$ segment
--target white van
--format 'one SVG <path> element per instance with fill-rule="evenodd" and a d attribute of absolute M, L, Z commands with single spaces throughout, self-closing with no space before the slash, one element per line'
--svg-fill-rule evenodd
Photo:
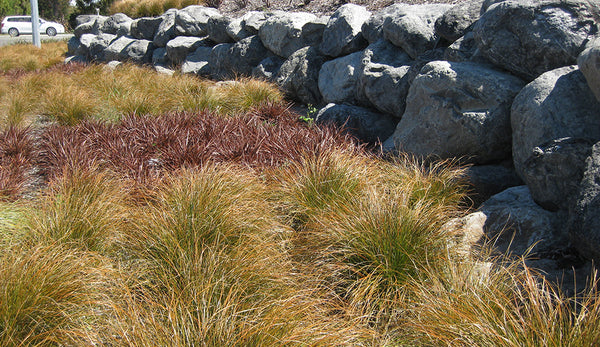
<path fill-rule="evenodd" d="M 1 23 L 1 28 L 0 32 L 3 34 L 8 34 L 12 37 L 18 36 L 21 34 L 32 34 L 32 27 L 31 16 L 7 16 Z M 45 33 L 50 36 L 54 36 L 58 33 L 64 33 L 65 29 L 63 25 L 55 22 L 51 22 L 40 18 L 39 29 L 40 33 Z"/>

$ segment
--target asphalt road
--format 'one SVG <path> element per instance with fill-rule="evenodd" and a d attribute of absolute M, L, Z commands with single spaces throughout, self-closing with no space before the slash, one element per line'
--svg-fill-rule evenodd
<path fill-rule="evenodd" d="M 32 35 L 22 35 L 13 38 L 8 35 L 0 35 L 0 46 L 4 46 L 19 43 L 32 43 Z M 70 34 L 59 34 L 53 37 L 43 34 L 41 34 L 40 37 L 42 43 L 46 41 L 60 41 L 69 39 L 74 35 Z"/>

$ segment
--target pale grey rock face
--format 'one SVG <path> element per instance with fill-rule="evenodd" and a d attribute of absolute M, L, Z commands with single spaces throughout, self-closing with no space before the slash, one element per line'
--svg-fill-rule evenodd
<path fill-rule="evenodd" d="M 575 64 L 577 56 L 582 52 L 588 40 L 598 33 L 598 18 L 600 18 L 600 4 L 594 1 L 584 0 L 521 0 L 519 1 L 505 1 L 490 6 L 473 27 L 476 42 L 481 53 L 491 62 L 529 81 L 534 79 L 544 72 L 565 66 Z"/>
<path fill-rule="evenodd" d="M 403 50 L 385 40 L 379 40 L 366 48 L 363 52 L 360 70 L 358 74 L 358 80 L 356 88 L 356 99 L 358 104 L 375 107 L 379 111 L 400 118 L 404 112 L 405 106 L 405 101 L 412 78 L 407 74 L 413 61 Z"/>
<path fill-rule="evenodd" d="M 187 56 L 201 46 L 208 46 L 209 42 L 207 38 L 191 37 L 183 36 L 179 36 L 171 40 L 167 43 L 166 48 L 167 56 L 173 65 L 179 65 L 185 60 Z"/>
<path fill-rule="evenodd" d="M 355 101 L 356 89 L 363 53 L 357 52 L 352 54 L 335 59 L 324 63 L 320 69 L 318 82 L 319 90 L 325 102 L 330 103 L 352 103 Z"/>
<path fill-rule="evenodd" d="M 381 114 L 362 107 L 347 105 L 339 105 L 331 103 L 317 113 L 316 122 L 320 124 L 326 124 L 331 123 L 344 129 L 362 142 L 371 143 L 382 142 L 391 135 L 396 124 L 396 122 L 393 117 Z"/>
<path fill-rule="evenodd" d="M 205 47 L 199 47 L 193 52 L 188 55 L 183 63 L 181 67 L 181 73 L 186 74 L 195 74 L 200 76 L 207 77 L 211 74 L 209 62 L 211 53 L 212 51 L 212 47 Z"/>
<path fill-rule="evenodd" d="M 562 208 L 569 198 L 567 194 L 581 178 L 582 166 L 581 157 L 585 151 L 586 141 L 596 142 L 600 140 L 600 104 L 594 97 L 581 72 L 574 65 L 546 72 L 530 83 L 517 95 L 513 103 L 511 113 L 511 121 L 513 133 L 513 158 L 516 170 L 526 183 L 531 186 L 534 199 L 550 209 Z M 552 191 L 545 191 L 551 187 Z"/>
<path fill-rule="evenodd" d="M 170 9 L 161 16 L 163 19 L 158 27 L 155 35 L 153 41 L 154 47 L 165 47 L 168 41 L 169 41 L 177 36 L 177 33 L 175 27 L 175 19 L 177 15 L 178 10 L 174 9 Z"/>
<path fill-rule="evenodd" d="M 207 34 L 206 29 L 209 18 L 216 16 L 222 16 L 217 9 L 196 5 L 192 5 L 178 11 L 177 12 L 175 18 L 175 30 L 179 35 L 188 36 L 204 36 Z"/>
<path fill-rule="evenodd" d="M 85 15 L 80 15 L 76 16 L 75 23 L 76 21 L 76 26 L 78 26 L 82 24 L 91 22 L 95 21 L 98 16 L 90 14 L 83 14 Z"/>
<path fill-rule="evenodd" d="M 118 38 L 111 42 L 109 46 L 104 51 L 104 61 L 128 61 L 140 64 L 150 63 L 152 58 L 153 51 L 152 42 L 148 40 L 138 40 L 128 37 L 123 36 Z"/>
<path fill-rule="evenodd" d="M 471 0 L 469 1 L 460 3 L 452 7 L 436 20 L 435 25 L 435 32 L 441 37 L 451 42 L 455 41 L 466 34 L 472 26 L 480 17 L 484 0 Z"/>
<path fill-rule="evenodd" d="M 216 44 L 234 42 L 234 41 L 227 33 L 227 27 L 231 22 L 231 18 L 224 16 L 214 16 L 208 19 L 206 30 L 207 34 L 211 41 L 215 42 Z"/>
<path fill-rule="evenodd" d="M 596 97 L 596 99 L 600 101 L 600 38 L 598 38 L 588 43 L 587 47 L 580 55 L 577 60 L 578 65 L 592 91 Z"/>
<path fill-rule="evenodd" d="M 117 37 L 116 35 L 108 34 L 100 34 L 95 36 L 90 42 L 89 47 L 89 51 L 88 55 L 90 60 L 100 62 L 105 61 L 104 54 L 105 51 L 108 47 Z"/>
<path fill-rule="evenodd" d="M 309 34 L 314 34 L 304 32 L 304 26 L 319 19 L 314 14 L 300 12 L 294 13 L 278 12 L 267 19 L 261 26 L 258 34 L 265 47 L 280 56 L 286 58 L 299 49 L 316 43 L 307 40 L 307 36 L 314 36 Z"/>
<path fill-rule="evenodd" d="M 400 16 L 405 14 L 405 9 L 410 7 L 412 5 L 402 4 L 393 4 L 382 9 L 372 14 L 362 25 L 361 32 L 364 38 L 371 44 L 383 39 L 384 38 L 383 29 L 383 25 L 385 21 L 389 17 L 393 17 L 397 14 Z"/>
<path fill-rule="evenodd" d="M 397 150 L 425 157 L 431 156 L 442 158 L 461 158 L 467 162 L 480 164 L 493 162 L 510 156 L 511 135 L 510 122 L 510 106 L 514 97 L 524 85 L 521 80 L 513 76 L 474 63 L 454 63 L 443 61 L 433 61 L 422 67 L 420 74 L 414 79 L 408 93 L 406 110 L 394 134 L 394 142 Z"/>
<path fill-rule="evenodd" d="M 323 33 L 323 39 L 320 46 L 321 51 L 326 55 L 333 57 L 337 57 L 359 51 L 367 46 L 367 42 L 361 34 L 361 27 L 372 14 L 362 6 L 351 4 L 345 4 L 336 10 L 329 19 L 326 27 Z"/>
<path fill-rule="evenodd" d="M 120 37 L 115 40 L 111 42 L 111 43 L 104 51 L 104 61 L 120 61 L 125 60 L 125 48 L 129 45 L 136 41 L 134 38 L 124 37 Z"/>
<path fill-rule="evenodd" d="M 456 62 L 471 62 L 492 65 L 480 52 L 475 41 L 473 32 L 469 31 L 462 37 L 458 39 L 445 49 L 444 56 L 445 60 Z"/>
<path fill-rule="evenodd" d="M 100 31 L 104 33 L 113 34 L 120 36 L 125 36 L 130 34 L 130 30 L 133 19 L 122 13 L 118 13 L 111 16 L 105 21 L 101 27 Z"/>
<path fill-rule="evenodd" d="M 319 50 L 313 47 L 304 47 L 293 54 L 283 63 L 275 78 L 276 84 L 291 98 L 299 101 L 305 104 L 317 105 L 322 102 L 322 97 L 319 91 L 318 86 L 319 73 L 322 66 L 327 60 L 325 56 L 321 54 Z"/>
<path fill-rule="evenodd" d="M 163 20 L 163 17 L 144 17 L 133 20 L 131 24 L 131 34 L 134 38 L 139 39 L 153 40 L 159 27 Z"/>
<path fill-rule="evenodd" d="M 403 8 L 392 16 L 385 19 L 383 27 L 384 38 L 401 48 L 413 58 L 414 58 L 429 50 L 434 48 L 439 38 L 435 32 L 435 22 L 441 16 L 451 7 L 451 5 L 441 4 L 427 4 L 425 5 L 412 5 Z"/>
<path fill-rule="evenodd" d="M 596 143 L 593 147 L 590 156 L 586 159 L 584 173 L 577 199 L 571 211 L 569 232 L 571 240 L 580 253 L 584 256 L 597 262 L 600 260 L 600 158 L 600 143 Z"/>

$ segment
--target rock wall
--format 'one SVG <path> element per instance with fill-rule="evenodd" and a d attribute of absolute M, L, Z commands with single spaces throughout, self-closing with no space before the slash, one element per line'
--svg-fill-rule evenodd
<path fill-rule="evenodd" d="M 510 208 L 521 212 L 503 214 L 504 221 L 484 203 L 479 213 L 487 213 L 493 222 L 483 227 L 490 236 L 503 228 L 514 233 L 516 240 L 524 240 L 521 250 L 533 246 L 545 252 L 572 244 L 587 258 L 600 260 L 600 231 L 593 215 L 599 208 L 597 174 L 599 170 L 598 151 L 600 144 L 600 45 L 599 33 L 600 5 L 596 0 L 471 0 L 455 6 L 443 4 L 412 5 L 396 4 L 373 13 L 358 5 L 345 4 L 329 17 L 307 13 L 267 12 L 249 12 L 238 18 L 230 18 L 211 8 L 191 6 L 181 10 L 169 10 L 160 17 L 132 19 L 124 15 L 80 17 L 69 47 L 69 61 L 126 61 L 152 66 L 164 73 L 179 71 L 220 80 L 246 75 L 273 81 L 293 100 L 321 108 L 316 121 L 343 124 L 362 141 L 383 143 L 384 149 L 440 159 L 455 158 L 474 165 L 467 173 L 474 185 L 475 200 L 480 203 L 508 188 L 520 185 L 518 199 L 494 197 L 492 201 L 510 201 Z M 544 215 L 544 222 L 533 223 L 534 215 Z M 517 196 L 505 190 L 504 196 Z"/>

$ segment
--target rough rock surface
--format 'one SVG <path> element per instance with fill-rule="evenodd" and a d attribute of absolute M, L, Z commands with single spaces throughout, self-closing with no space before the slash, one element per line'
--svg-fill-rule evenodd
<path fill-rule="evenodd" d="M 394 142 L 397 150 L 404 151 L 424 157 L 431 156 L 442 158 L 462 158 L 467 162 L 483 164 L 510 157 L 510 106 L 514 97 L 520 90 L 524 83 L 518 78 L 480 65 L 469 63 L 453 63 L 442 61 L 434 61 L 426 65 L 412 83 L 408 94 L 406 110 L 394 134 Z"/>
<path fill-rule="evenodd" d="M 484 0 L 471 0 L 466 2 L 460 3 L 452 7 L 436 20 L 435 25 L 435 30 L 437 34 L 450 42 L 453 42 L 463 36 L 480 17 Z"/>
<path fill-rule="evenodd" d="M 361 30 L 363 36 L 369 43 L 373 43 L 380 40 L 384 38 L 383 35 L 383 25 L 385 21 L 388 17 L 394 17 L 398 12 L 401 16 L 404 10 L 404 9 L 411 5 L 401 4 L 393 4 L 382 9 L 372 14 L 363 24 Z"/>
<path fill-rule="evenodd" d="M 194 52 L 198 47 L 203 46 L 209 46 L 208 38 L 191 37 L 185 36 L 179 36 L 171 40 L 167 43 L 166 48 L 167 55 L 170 60 L 174 65 L 178 65 L 182 63 L 190 53 Z"/>
<path fill-rule="evenodd" d="M 293 54 L 284 62 L 279 70 L 275 79 L 276 83 L 288 96 L 305 104 L 317 105 L 322 102 L 322 98 L 318 88 L 319 71 L 327 59 L 316 47 L 306 47 L 297 51 Z"/>
<path fill-rule="evenodd" d="M 128 61 L 140 64 L 151 63 L 153 49 L 152 48 L 152 42 L 148 40 L 138 40 L 128 37 L 123 36 L 118 38 L 111 42 L 109 46 L 104 51 L 104 61 L 110 61 L 114 60 L 119 61 Z"/>
<path fill-rule="evenodd" d="M 265 47 L 280 56 L 286 58 L 299 49 L 309 45 L 315 44 L 313 34 L 304 32 L 304 26 L 313 21 L 318 19 L 314 14 L 301 12 L 295 13 L 278 12 L 267 19 L 260 28 L 259 35 Z"/>
<path fill-rule="evenodd" d="M 125 14 L 121 13 L 117 13 L 109 17 L 103 24 L 100 31 L 104 33 L 113 34 L 120 36 L 125 36 L 130 34 L 130 28 L 133 20 Z"/>
<path fill-rule="evenodd" d="M 506 1 L 490 6 L 473 27 L 476 42 L 482 54 L 493 63 L 529 81 L 547 71 L 576 63 L 576 59 L 583 49 L 588 40 L 598 33 L 598 20 L 600 16 L 600 3 L 590 0 L 522 0 L 518 1 Z"/>
<path fill-rule="evenodd" d="M 597 143 L 593 146 L 591 154 L 586 161 L 585 170 L 577 199 L 572 210 L 569 231 L 571 240 L 580 253 L 586 257 L 595 261 L 600 261 L 600 155 L 600 143 Z"/>
<path fill-rule="evenodd" d="M 472 201 L 474 207 L 479 206 L 494 195 L 499 193 L 509 188 L 516 186 L 523 185 L 523 182 L 517 174 L 513 167 L 506 165 L 480 165 L 467 168 L 465 174 L 470 186 L 469 196 Z"/>
<path fill-rule="evenodd" d="M 178 34 L 184 36 L 205 36 L 206 34 L 207 22 L 211 17 L 220 15 L 219 11 L 213 8 L 196 5 L 192 5 L 177 11 L 175 18 L 175 28 Z"/>
<path fill-rule="evenodd" d="M 337 9 L 330 18 L 323 33 L 323 38 L 320 47 L 321 51 L 325 54 L 332 57 L 337 57 L 359 51 L 367 46 L 367 42 L 362 35 L 361 30 L 362 26 L 367 19 L 371 16 L 371 12 L 367 11 L 363 6 L 352 4 L 345 4 Z"/>
<path fill-rule="evenodd" d="M 198 47 L 196 50 L 187 56 L 181 67 L 181 73 L 186 74 L 194 74 L 207 77 L 211 74 L 209 62 L 211 53 L 212 51 L 212 47 Z"/>
<path fill-rule="evenodd" d="M 391 135 L 396 124 L 396 122 L 393 117 L 387 116 L 361 107 L 348 105 L 338 105 L 331 103 L 319 111 L 316 118 L 316 122 L 323 124 L 332 123 L 339 127 L 341 127 L 360 140 L 369 143 L 374 143 L 378 141 L 383 141 Z"/>
<path fill-rule="evenodd" d="M 133 20 L 131 24 L 131 34 L 134 38 L 139 39 L 153 40 L 156 33 L 159 27 L 163 20 L 163 17 L 144 17 Z"/>
<path fill-rule="evenodd" d="M 581 71 L 584 75 L 592 91 L 598 100 L 600 101 L 600 38 L 598 38 L 588 43 L 587 47 L 580 55 L 577 60 L 577 63 Z"/>
<path fill-rule="evenodd" d="M 511 112 L 513 156 L 516 171 L 532 189 L 534 200 L 543 202 L 546 207 L 562 206 L 566 197 L 557 192 L 549 194 L 535 187 L 549 187 L 549 181 L 555 178 L 562 180 L 567 179 L 576 181 L 571 183 L 555 181 L 554 185 L 574 186 L 582 177 L 574 177 L 573 173 L 582 172 L 582 164 L 574 160 L 564 160 L 562 165 L 555 166 L 556 160 L 569 153 L 580 153 L 580 149 L 573 151 L 574 145 L 557 147 L 552 141 L 568 138 L 579 147 L 584 141 L 600 142 L 600 105 L 589 88 L 582 73 L 574 65 L 546 72 L 522 89 L 515 98 Z M 532 174 L 539 170 L 543 175 Z M 553 194 L 556 199 L 549 199 Z"/>
<path fill-rule="evenodd" d="M 283 58 L 276 56 L 272 56 L 265 59 L 258 64 L 252 71 L 252 77 L 261 79 L 266 80 L 271 82 L 275 82 L 275 77 L 285 60 Z"/>
<path fill-rule="evenodd" d="M 320 69 L 318 82 L 319 90 L 325 102 L 330 103 L 353 103 L 355 99 L 355 92 L 363 54 L 362 52 L 356 52 L 349 55 L 344 56 L 324 63 Z"/>
<path fill-rule="evenodd" d="M 207 23 L 206 29 L 208 37 L 215 43 L 228 43 L 234 41 L 227 32 L 227 28 L 231 22 L 231 18 L 224 16 L 214 16 L 210 18 Z"/>
<path fill-rule="evenodd" d="M 402 48 L 413 58 L 415 58 L 426 51 L 434 48 L 439 38 L 435 32 L 435 22 L 441 16 L 451 7 L 451 5 L 441 4 L 428 4 L 424 5 L 417 5 L 407 6 L 398 11 L 392 16 L 386 18 L 383 25 L 383 29 L 384 37 L 394 44 Z"/>
<path fill-rule="evenodd" d="M 163 19 L 158 27 L 155 35 L 153 41 L 154 47 L 165 47 L 168 41 L 169 41 L 177 36 L 177 33 L 175 27 L 175 19 L 177 15 L 178 10 L 174 9 L 170 9 L 161 16 Z"/>

